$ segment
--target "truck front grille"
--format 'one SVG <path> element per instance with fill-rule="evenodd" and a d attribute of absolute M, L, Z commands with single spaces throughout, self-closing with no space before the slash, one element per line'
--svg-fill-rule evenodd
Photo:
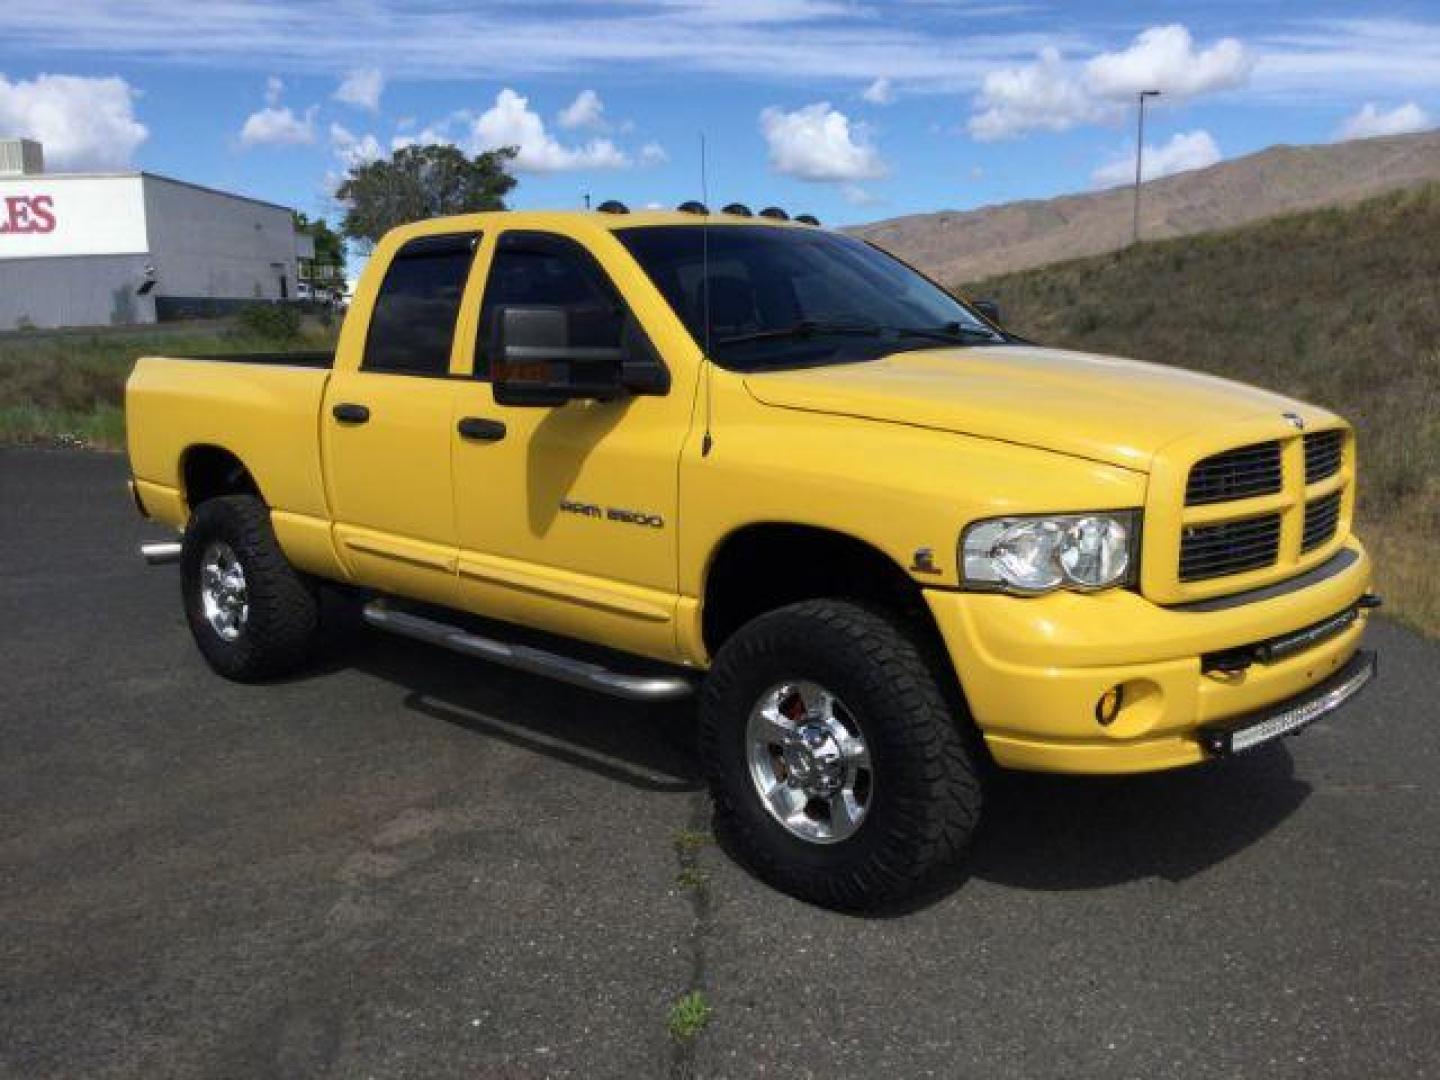
<path fill-rule="evenodd" d="M 1188 603 L 1264 586 L 1299 575 L 1335 555 L 1349 533 L 1354 503 L 1353 440 L 1348 428 L 1328 426 L 1298 431 L 1290 420 L 1277 414 L 1272 420 L 1247 421 L 1245 432 L 1228 447 L 1203 430 L 1169 445 L 1157 455 L 1146 503 L 1146 541 L 1140 573 L 1141 591 L 1161 604 Z"/>
<path fill-rule="evenodd" d="M 1342 461 L 1344 434 L 1338 430 L 1330 430 L 1305 435 L 1304 445 L 1306 484 L 1312 484 L 1328 478 L 1339 471 Z"/>
<path fill-rule="evenodd" d="M 1281 490 L 1283 476 L 1281 450 L 1279 442 L 1265 442 L 1236 448 L 1205 458 L 1194 465 L 1189 474 L 1186 493 L 1186 504 L 1194 506 L 1273 494 Z"/>
<path fill-rule="evenodd" d="M 1330 540 L 1334 535 L 1339 521 L 1341 509 L 1341 493 L 1337 491 L 1306 504 L 1301 547 L 1302 552 L 1308 552 Z"/>
<path fill-rule="evenodd" d="M 1278 558 L 1281 518 L 1277 512 L 1259 517 L 1228 523 L 1187 527 L 1182 534 L 1179 577 L 1181 582 L 1193 582 L 1231 575 L 1272 565 Z"/>

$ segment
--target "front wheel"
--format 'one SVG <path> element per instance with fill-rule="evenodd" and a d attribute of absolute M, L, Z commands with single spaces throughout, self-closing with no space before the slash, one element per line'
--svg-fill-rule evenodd
<path fill-rule="evenodd" d="M 729 847 L 764 879 L 797 897 L 836 908 L 867 909 L 903 902 L 957 866 L 978 822 L 981 798 L 977 766 L 961 717 L 954 716 L 930 666 L 906 632 L 890 618 L 852 603 L 820 599 L 796 604 L 762 616 L 743 628 L 721 648 L 708 679 L 701 707 L 700 744 L 716 808 L 717 825 Z"/>
<path fill-rule="evenodd" d="M 253 496 L 235 495 L 208 500 L 193 510 L 184 535 L 180 568 L 183 602 L 193 637 L 213 670 L 229 679 L 248 682 L 282 675 L 300 665 L 309 656 L 318 633 L 318 606 L 314 588 L 287 562 L 272 529 L 267 508 Z"/>

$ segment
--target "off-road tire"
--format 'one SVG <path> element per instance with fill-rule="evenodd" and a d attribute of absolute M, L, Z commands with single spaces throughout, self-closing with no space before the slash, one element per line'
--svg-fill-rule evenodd
<path fill-rule="evenodd" d="M 261 681 L 287 674 L 303 664 L 312 652 L 319 631 L 319 607 L 315 588 L 288 563 L 277 541 L 264 503 L 251 495 L 232 495 L 206 500 L 192 511 L 184 534 L 180 570 L 183 603 L 190 629 L 202 654 L 217 673 L 239 683 Z M 246 576 L 249 614 L 236 640 L 225 640 L 212 626 L 204 614 L 200 584 L 202 559 L 210 542 L 219 540 L 231 547 Z"/>
<path fill-rule="evenodd" d="M 902 905 L 956 875 L 979 819 L 982 798 L 976 747 L 968 717 L 955 714 L 935 673 L 901 623 L 884 614 L 841 600 L 814 600 L 787 606 L 753 620 L 726 642 L 715 659 L 701 698 L 699 738 L 701 754 L 715 806 L 716 827 L 724 846 L 765 881 L 800 899 L 843 910 L 869 910 Z M 862 727 L 874 770 L 874 799 L 860 828 L 846 840 L 817 845 L 793 835 L 770 814 L 751 780 L 745 735 L 750 711 L 769 687 L 794 679 L 814 680 L 843 700 Z"/>

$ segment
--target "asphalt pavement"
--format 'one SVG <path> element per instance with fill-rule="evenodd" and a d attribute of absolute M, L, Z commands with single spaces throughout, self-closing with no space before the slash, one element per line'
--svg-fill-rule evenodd
<path fill-rule="evenodd" d="M 20 1077 L 544 1077 L 1410 1077 L 1440 1074 L 1440 647 L 1382 619 L 1368 633 L 1381 655 L 1381 680 L 1357 702 L 1299 737 L 1217 767 L 1130 779 L 999 778 L 964 882 L 920 910 L 879 920 L 822 912 L 762 887 L 702 838 L 710 819 L 695 760 L 691 708 L 624 704 L 362 629 L 331 647 L 310 671 L 277 685 L 241 687 L 212 676 L 191 643 L 180 609 L 176 568 L 146 568 L 134 549 L 161 532 L 136 517 L 123 491 L 123 459 L 83 453 L 7 450 L 0 462 L 0 1075 Z M 714 1011 L 698 1036 L 678 1041 L 666 1028 L 671 1004 L 698 988 Z"/>

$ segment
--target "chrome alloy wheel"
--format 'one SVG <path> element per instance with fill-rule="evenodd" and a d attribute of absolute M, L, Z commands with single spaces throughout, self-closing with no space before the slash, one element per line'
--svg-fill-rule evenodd
<path fill-rule="evenodd" d="M 757 793 L 772 817 L 796 837 L 812 843 L 827 844 L 846 840 L 860 828 L 873 801 L 873 773 L 868 750 L 857 720 L 835 695 L 812 681 L 794 681 L 780 684 L 763 693 L 751 711 L 747 727 L 749 771 Z"/>
<path fill-rule="evenodd" d="M 234 641 L 238 639 L 248 619 L 249 611 L 248 587 L 244 571 L 233 549 L 223 541 L 212 541 L 206 548 L 202 557 L 199 580 L 202 608 L 206 619 L 219 637 L 226 641 Z"/>

